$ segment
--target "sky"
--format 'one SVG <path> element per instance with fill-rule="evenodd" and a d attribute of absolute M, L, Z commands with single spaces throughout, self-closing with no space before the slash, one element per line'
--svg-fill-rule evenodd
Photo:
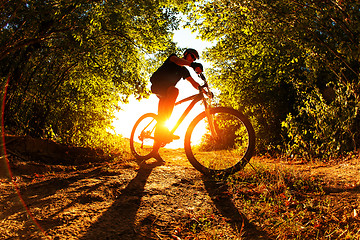
<path fill-rule="evenodd" d="M 129 104 L 122 104 L 121 106 L 122 110 L 115 114 L 116 118 L 113 123 L 116 133 L 123 135 L 123 137 L 129 138 L 133 125 L 139 117 L 148 112 L 152 112 L 157 113 L 157 109 L 158 99 L 155 95 L 151 95 L 150 98 L 138 101 L 130 96 Z M 202 54 L 206 47 L 210 47 L 212 43 L 203 41 L 200 39 L 196 38 L 196 33 L 192 33 L 190 29 L 184 29 L 182 28 L 175 32 L 173 39 L 177 44 L 178 47 L 183 48 L 194 48 L 199 52 L 200 56 L 199 62 L 203 64 L 204 68 L 204 73 L 206 76 L 206 68 L 210 66 L 210 64 L 201 60 Z M 183 148 L 183 137 L 190 120 L 203 111 L 202 107 L 198 104 L 197 104 L 174 134 L 180 135 L 180 139 L 166 146 L 170 148 Z M 176 86 L 179 90 L 179 95 L 178 100 L 197 93 L 197 90 L 194 89 L 189 82 L 181 80 Z M 180 106 L 175 107 L 173 114 L 174 121 L 178 118 L 187 106 L 189 103 L 185 103 Z"/>

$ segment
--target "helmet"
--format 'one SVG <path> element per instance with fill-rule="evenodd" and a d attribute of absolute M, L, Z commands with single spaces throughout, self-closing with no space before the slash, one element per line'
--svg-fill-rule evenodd
<path fill-rule="evenodd" d="M 197 51 L 195 49 L 189 48 L 185 50 L 184 54 L 185 58 L 187 54 L 192 54 L 197 58 L 195 59 L 199 59 L 199 55 Z"/>

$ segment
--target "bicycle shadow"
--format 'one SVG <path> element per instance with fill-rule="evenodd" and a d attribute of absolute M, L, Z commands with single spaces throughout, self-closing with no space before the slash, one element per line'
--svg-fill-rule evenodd
<path fill-rule="evenodd" d="M 138 235 L 135 229 L 135 223 L 136 215 L 140 206 L 142 198 L 144 195 L 144 188 L 148 178 L 157 165 L 141 165 L 136 175 L 121 192 L 115 201 L 97 220 L 93 225 L 89 227 L 85 235 L 80 238 L 84 240 L 93 239 L 136 239 Z"/>
<path fill-rule="evenodd" d="M 261 239 L 265 240 L 272 239 L 266 232 L 260 229 L 255 225 L 249 222 L 249 221 L 245 215 L 239 211 L 232 200 L 232 196 L 229 191 L 228 187 L 226 183 L 221 181 L 215 181 L 215 180 L 205 176 L 202 176 L 202 178 L 205 188 L 212 200 L 216 207 L 225 219 L 226 218 L 230 223 L 233 230 L 246 239 Z"/>

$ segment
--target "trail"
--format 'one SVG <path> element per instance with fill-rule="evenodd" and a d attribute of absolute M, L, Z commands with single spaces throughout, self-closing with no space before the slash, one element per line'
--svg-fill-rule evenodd
<path fill-rule="evenodd" d="M 0 192 L 0 239 L 166 239 L 191 239 L 198 238 L 207 239 L 206 231 L 202 231 L 206 226 L 220 238 L 225 239 L 273 239 L 270 233 L 261 230 L 261 226 L 255 224 L 242 213 L 241 205 L 229 191 L 227 183 L 214 181 L 203 176 L 188 163 L 182 150 L 164 149 L 161 154 L 166 162 L 165 166 L 158 166 L 150 162 L 139 167 L 134 161 L 98 163 L 84 166 L 52 166 L 20 161 L 13 163 L 14 179 L 26 204 L 43 231 L 38 229 L 31 218 L 27 214 L 14 189 L 14 184 L 6 179 L 1 179 Z M 285 165 L 276 160 L 257 159 L 267 164 L 282 167 L 296 168 L 300 171 L 317 171 L 311 174 L 326 174 L 325 166 L 319 167 L 290 163 Z M 358 162 L 354 162 L 327 168 L 329 172 L 336 173 L 333 169 L 346 170 L 351 170 L 352 175 L 348 172 L 342 176 L 337 176 L 340 184 L 342 178 L 354 179 L 355 173 L 359 168 Z M 342 183 L 349 184 L 349 180 Z"/>
<path fill-rule="evenodd" d="M 3 238 L 36 239 L 45 239 L 49 236 L 53 239 L 168 239 L 179 238 L 182 226 L 196 223 L 198 217 L 206 214 L 213 213 L 213 217 L 233 222 L 234 229 L 222 229 L 221 220 L 218 228 L 228 236 L 240 234 L 236 229 L 240 228 L 243 224 L 248 225 L 249 233 L 257 238 L 263 237 L 264 233 L 255 229 L 247 220 L 231 201 L 232 196 L 217 198 L 224 190 L 224 184 L 215 182 L 205 178 L 201 174 L 185 163 L 177 164 L 168 163 L 164 166 L 157 166 L 150 163 L 139 168 L 134 164 L 106 163 L 80 170 L 69 167 L 64 167 L 60 171 L 52 173 L 37 173 L 33 167 L 33 175 L 16 176 L 16 181 L 24 200 L 44 232 L 39 231 L 28 217 L 9 181 L 2 180 L 0 191 L 1 195 L 1 212 L 0 231 Z M 179 151 L 176 150 L 166 150 L 168 154 L 165 159 Z M 172 159 L 179 161 L 179 156 Z"/>

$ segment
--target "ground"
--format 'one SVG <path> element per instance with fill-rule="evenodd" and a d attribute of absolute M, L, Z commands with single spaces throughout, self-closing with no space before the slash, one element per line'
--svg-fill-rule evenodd
<path fill-rule="evenodd" d="M 276 239 L 273 235 L 243 213 L 241 205 L 231 193 L 229 195 L 226 183 L 206 178 L 189 164 L 182 149 L 167 149 L 161 153 L 167 164 L 160 166 L 150 161 L 140 166 L 133 161 L 111 161 L 67 166 L 32 162 L 15 157 L 10 158 L 13 175 L 13 182 L 5 178 L 0 179 L 0 239 L 167 239 L 208 239 L 216 235 L 218 239 Z M 294 161 L 282 161 L 273 158 L 255 157 L 251 162 L 288 169 L 322 178 L 333 196 L 340 199 L 345 198 L 359 199 L 360 180 L 358 174 L 360 169 L 359 158 L 331 164 L 305 164 Z M 207 231 L 200 231 L 211 224 Z"/>

